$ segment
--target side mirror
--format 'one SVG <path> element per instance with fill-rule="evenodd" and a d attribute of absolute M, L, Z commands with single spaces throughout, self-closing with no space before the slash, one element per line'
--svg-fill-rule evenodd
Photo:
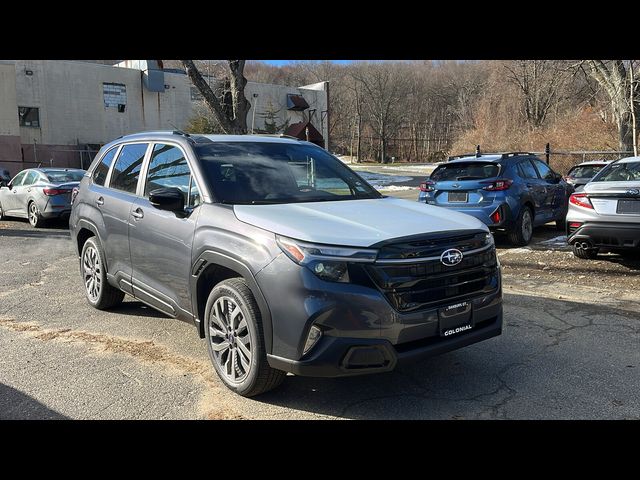
<path fill-rule="evenodd" d="M 149 194 L 149 200 L 152 206 L 161 210 L 164 210 L 176 212 L 180 212 L 184 211 L 185 203 L 184 196 L 180 189 L 173 187 L 161 188 L 152 190 Z"/>

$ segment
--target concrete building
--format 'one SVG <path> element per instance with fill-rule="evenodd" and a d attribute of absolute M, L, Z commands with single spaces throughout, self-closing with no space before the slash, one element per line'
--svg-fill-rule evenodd
<path fill-rule="evenodd" d="M 148 130 L 186 129 L 191 118 L 203 109 L 202 99 L 186 74 L 177 69 L 163 69 L 161 62 L 153 60 L 127 60 L 114 65 L 77 61 L 33 60 L 0 60 L 0 168 L 7 168 L 13 176 L 20 170 L 38 165 L 53 166 L 87 167 L 100 146 L 122 135 Z M 328 142 L 328 82 L 298 87 L 294 87 L 247 82 L 244 94 L 252 105 L 247 117 L 248 131 L 262 132 L 276 129 L 313 141 L 327 148 Z"/>

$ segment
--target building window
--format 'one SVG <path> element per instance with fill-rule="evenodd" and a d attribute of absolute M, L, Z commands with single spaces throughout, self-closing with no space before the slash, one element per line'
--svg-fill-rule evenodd
<path fill-rule="evenodd" d="M 22 126 L 40 128 L 39 115 L 39 108 L 33 107 L 18 107 L 19 121 L 19 125 Z"/>
<path fill-rule="evenodd" d="M 103 83 L 103 96 L 105 108 L 117 108 L 119 112 L 124 112 L 127 101 L 126 92 L 126 87 L 124 84 L 112 83 Z"/>
<path fill-rule="evenodd" d="M 203 100 L 203 97 L 197 87 L 193 86 L 190 87 L 191 97 L 191 101 L 198 101 Z"/>

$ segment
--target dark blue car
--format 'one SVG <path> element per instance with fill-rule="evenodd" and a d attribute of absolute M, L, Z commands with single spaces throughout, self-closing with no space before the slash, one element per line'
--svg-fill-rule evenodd
<path fill-rule="evenodd" d="M 451 209 L 474 216 L 494 230 L 505 231 L 513 245 L 526 245 L 530 242 L 534 227 L 555 221 L 558 229 L 563 229 L 568 206 L 568 198 L 574 189 L 544 162 L 532 153 L 513 152 L 511 153 L 474 155 L 451 157 L 449 161 L 438 166 L 426 181 L 421 184 L 418 201 Z"/>

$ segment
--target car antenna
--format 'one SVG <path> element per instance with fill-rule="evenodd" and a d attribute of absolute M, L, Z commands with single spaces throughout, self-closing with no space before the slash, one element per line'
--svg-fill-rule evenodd
<path fill-rule="evenodd" d="M 168 121 L 167 122 L 174 128 L 174 132 L 172 133 L 176 133 L 187 137 L 189 137 L 191 136 L 187 133 L 177 128 L 172 122 Z"/>

